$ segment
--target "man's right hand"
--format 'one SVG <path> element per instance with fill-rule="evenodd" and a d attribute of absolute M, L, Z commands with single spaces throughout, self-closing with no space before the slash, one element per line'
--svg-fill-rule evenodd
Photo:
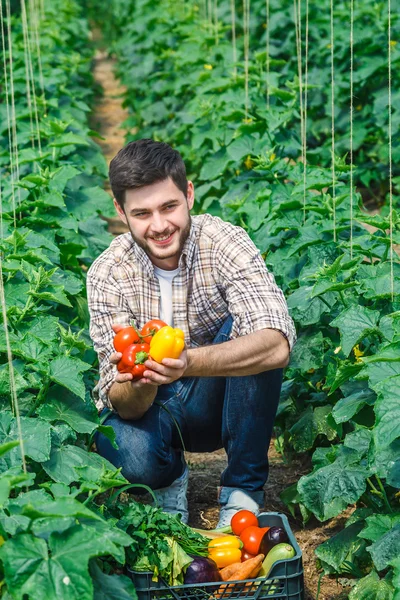
<path fill-rule="evenodd" d="M 144 385 L 149 385 L 158 387 L 158 384 L 151 380 L 147 378 L 142 378 L 136 381 L 132 381 L 133 377 L 132 373 L 119 373 L 117 370 L 117 374 L 114 381 L 117 383 L 125 383 L 131 381 L 132 388 L 137 388 L 139 391 Z M 122 352 L 113 352 L 110 356 L 109 361 L 116 366 L 121 359 L 122 357 Z M 116 334 L 126 326 L 116 324 L 111 326 Z"/>
<path fill-rule="evenodd" d="M 141 418 L 150 407 L 153 402 L 157 392 L 158 384 L 146 378 L 141 379 L 136 381 L 132 381 L 133 377 L 132 373 L 119 373 L 118 370 L 116 376 L 109 393 L 109 399 L 121 418 L 131 420 L 135 420 Z M 110 356 L 110 362 L 115 365 L 120 361 L 123 353 L 117 352 L 113 352 Z M 119 325 L 112 325 L 114 332 L 117 333 L 125 326 Z"/>

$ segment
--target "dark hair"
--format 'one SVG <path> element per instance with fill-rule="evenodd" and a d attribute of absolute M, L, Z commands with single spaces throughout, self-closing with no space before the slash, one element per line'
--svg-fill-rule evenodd
<path fill-rule="evenodd" d="M 127 143 L 110 162 L 109 176 L 112 192 L 119 205 L 123 207 L 125 200 L 125 190 L 135 189 L 160 182 L 170 177 L 178 188 L 187 196 L 187 181 L 185 164 L 180 154 L 166 143 L 154 141 L 150 139 L 143 139 Z"/>

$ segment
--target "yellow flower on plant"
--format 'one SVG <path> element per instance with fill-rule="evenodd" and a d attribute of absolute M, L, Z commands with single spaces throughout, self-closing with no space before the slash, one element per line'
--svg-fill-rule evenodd
<path fill-rule="evenodd" d="M 390 40 L 390 46 L 395 47 L 397 43 L 397 40 Z"/>
<path fill-rule="evenodd" d="M 213 68 L 214 67 L 210 64 L 205 64 L 204 67 L 204 69 L 208 70 L 212 70 Z"/>
<path fill-rule="evenodd" d="M 276 154 L 274 153 L 273 152 L 270 156 L 270 160 L 271 162 L 275 160 L 276 158 Z"/>
<path fill-rule="evenodd" d="M 353 351 L 356 361 L 357 362 L 361 362 L 361 358 L 364 354 L 364 352 L 360 350 L 359 345 L 360 344 L 358 344 L 354 346 Z"/>
<path fill-rule="evenodd" d="M 250 170 L 253 166 L 254 165 L 254 161 L 252 159 L 250 155 L 249 154 L 244 162 L 246 168 Z"/>

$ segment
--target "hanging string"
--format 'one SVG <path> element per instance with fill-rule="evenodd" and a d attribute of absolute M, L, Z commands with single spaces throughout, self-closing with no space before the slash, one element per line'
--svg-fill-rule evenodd
<path fill-rule="evenodd" d="M 20 415 L 18 400 L 16 390 L 12 353 L 10 344 L 7 321 L 7 317 L 5 297 L 3 281 L 2 260 L 0 260 L 0 300 L 2 308 L 2 315 L 8 359 L 10 391 L 12 411 L 16 419 L 21 456 L 24 474 L 27 474 L 24 446 L 22 435 Z"/>
<path fill-rule="evenodd" d="M 41 90 L 44 113 L 45 115 L 47 110 L 46 105 L 46 100 L 45 93 L 43 72 L 41 54 L 40 40 L 39 31 L 39 26 L 40 18 L 39 5 L 33 0 L 29 0 L 29 6 L 30 20 L 32 25 L 33 39 L 33 43 L 36 48 L 37 59 L 39 71 L 39 81 Z"/>
<path fill-rule="evenodd" d="M 210 30 L 212 29 L 212 0 L 207 0 L 207 5 L 208 19 Z"/>
<path fill-rule="evenodd" d="M 294 0 L 294 16 L 296 39 L 297 59 L 298 69 L 299 91 L 300 115 L 300 124 L 301 146 L 301 160 L 303 164 L 303 180 L 304 182 L 305 159 L 305 137 L 304 114 L 303 96 L 302 73 L 302 59 L 301 36 L 301 0 Z M 303 222 L 305 222 L 306 209 L 305 208 L 306 204 L 305 199 L 305 193 L 303 193 Z"/>
<path fill-rule="evenodd" d="M 247 122 L 248 118 L 249 102 L 249 38 L 250 16 L 250 0 L 243 0 L 243 18 L 244 22 L 243 26 L 244 28 L 244 57 L 245 79 L 245 121 Z"/>
<path fill-rule="evenodd" d="M 25 5 L 23 1 L 21 3 L 21 17 L 23 37 L 24 53 L 25 73 L 25 77 L 27 100 L 30 123 L 31 138 L 31 142 L 33 149 L 35 146 L 34 137 L 34 128 L 33 121 L 32 104 L 30 82 L 30 77 L 28 53 L 27 29 L 25 9 L 24 11 Z"/>
<path fill-rule="evenodd" d="M 392 77 L 391 54 L 391 0 L 388 0 L 388 142 L 389 164 L 389 219 L 390 223 L 389 227 L 390 249 L 390 268 L 391 290 L 391 295 L 392 303 L 394 300 L 394 271 L 393 240 L 393 192 L 392 169 Z"/>
<path fill-rule="evenodd" d="M 215 43 L 218 47 L 219 42 L 218 29 L 218 0 L 214 0 L 214 17 L 215 37 Z"/>
<path fill-rule="evenodd" d="M 354 61 L 354 0 L 350 0 L 350 154 L 350 209 L 350 257 L 353 258 L 353 201 L 354 203 L 353 194 L 353 135 L 354 104 L 353 91 L 354 83 L 353 79 Z"/>
<path fill-rule="evenodd" d="M 0 21 L 1 27 L 2 49 L 3 58 L 4 78 L 4 88 L 6 104 L 7 123 L 10 164 L 10 172 L 11 176 L 10 180 L 11 184 L 11 192 L 13 216 L 14 229 L 16 226 L 15 192 L 15 178 L 13 154 L 13 148 L 12 133 L 10 109 L 9 97 L 8 78 L 6 57 L 5 36 L 4 18 L 3 13 L 2 2 L 0 1 Z"/>
<path fill-rule="evenodd" d="M 237 78 L 237 57 L 236 34 L 236 19 L 235 0 L 231 0 L 230 5 L 231 3 L 231 17 L 232 39 L 233 61 L 234 67 L 233 71 L 234 77 L 235 82 Z"/>
<path fill-rule="evenodd" d="M 12 184 L 12 192 L 13 214 L 15 214 L 16 207 L 15 206 L 15 196 L 14 192 L 15 180 L 19 181 L 19 165 L 18 144 L 18 140 L 16 124 L 15 99 L 14 86 L 13 56 L 12 51 L 11 24 L 11 19 L 10 0 L 6 0 L 6 13 L 7 25 L 8 47 L 9 57 L 10 79 L 11 107 L 11 121 L 12 143 L 10 149 L 10 154 L 14 153 L 14 167 L 15 178 Z M 20 187 L 17 188 L 18 204 L 21 203 Z M 16 223 L 14 217 L 14 227 Z"/>
<path fill-rule="evenodd" d="M 336 243 L 336 199 L 335 176 L 335 141 L 334 137 L 335 133 L 335 118 L 334 114 L 335 102 L 334 77 L 334 27 L 333 4 L 333 0 L 330 0 L 330 38 L 331 72 L 331 110 L 332 114 L 331 129 L 331 135 L 332 141 L 331 146 L 332 190 L 333 223 L 333 238 Z"/>
<path fill-rule="evenodd" d="M 25 0 L 21 0 L 21 8 L 22 24 L 24 44 L 24 52 L 26 64 L 27 78 L 28 104 L 30 112 L 31 124 L 32 126 L 32 103 L 33 105 L 33 112 L 35 120 L 37 142 L 40 156 L 42 155 L 41 148 L 40 131 L 38 114 L 36 96 L 35 83 L 32 60 L 30 45 L 29 33 Z M 34 138 L 33 125 L 32 128 L 32 144 L 34 148 Z M 29 92 L 30 87 L 32 90 L 32 101 Z"/>
<path fill-rule="evenodd" d="M 305 224 L 306 218 L 306 199 L 307 177 L 307 119 L 308 97 L 308 60 L 309 38 L 309 0 L 306 0 L 306 21 L 305 44 L 305 71 L 304 94 L 304 107 L 303 130 L 302 148 L 304 169 L 303 170 L 303 221 Z"/>
<path fill-rule="evenodd" d="M 270 107 L 270 91 L 269 87 L 270 65 L 270 60 L 269 56 L 270 52 L 270 0 L 266 0 L 266 89 L 267 107 L 268 111 Z"/>

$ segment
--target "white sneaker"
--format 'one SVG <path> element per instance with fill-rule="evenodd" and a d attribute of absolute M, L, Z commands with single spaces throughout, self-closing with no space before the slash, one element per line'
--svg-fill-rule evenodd
<path fill-rule="evenodd" d="M 185 465 L 185 469 L 182 475 L 177 479 L 168 487 L 162 488 L 154 491 L 158 505 L 162 508 L 164 512 L 172 514 L 181 514 L 181 519 L 186 525 L 188 522 L 188 515 L 189 517 L 188 509 L 187 492 L 189 475 L 189 471 L 187 465 Z"/>
<path fill-rule="evenodd" d="M 219 501 L 221 505 L 219 521 L 217 527 L 218 528 L 230 525 L 231 520 L 234 514 L 240 510 L 249 510 L 257 516 L 264 501 L 264 491 L 254 492 L 249 492 L 236 488 L 222 487 L 220 492 Z"/>

